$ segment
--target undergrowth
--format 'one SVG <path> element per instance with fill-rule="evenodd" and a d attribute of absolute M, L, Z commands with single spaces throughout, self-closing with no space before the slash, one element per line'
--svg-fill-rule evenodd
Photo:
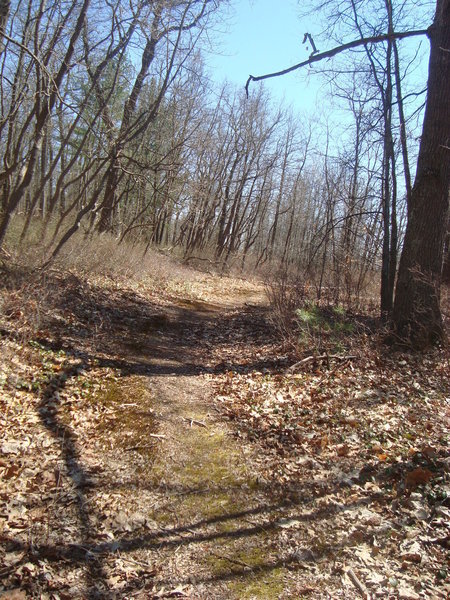
<path fill-rule="evenodd" d="M 373 298 L 368 298 L 364 308 L 356 311 L 356 305 L 336 302 L 328 295 L 317 298 L 313 287 L 302 279 L 292 280 L 282 276 L 274 278 L 267 286 L 267 292 L 272 310 L 272 322 L 285 346 L 297 359 L 307 354 L 332 354 L 341 353 L 349 350 L 356 344 L 361 345 L 362 341 L 377 331 L 381 333 L 381 324 L 374 309 Z M 361 298 L 357 303 L 361 307 Z"/>

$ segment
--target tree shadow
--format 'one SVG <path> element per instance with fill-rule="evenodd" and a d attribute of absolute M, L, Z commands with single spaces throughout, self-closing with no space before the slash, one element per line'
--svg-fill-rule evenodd
<path fill-rule="evenodd" d="M 114 369 L 120 376 L 138 375 L 142 376 L 193 375 L 244 370 L 275 368 L 276 361 L 270 359 L 221 361 L 212 356 L 216 348 L 235 347 L 237 327 L 243 344 L 258 344 L 263 338 L 266 342 L 271 331 L 263 308 L 231 310 L 203 303 L 161 306 L 130 292 L 114 291 L 107 293 L 72 276 L 54 281 L 49 273 L 47 284 L 55 289 L 54 295 L 46 299 L 48 305 L 38 333 L 33 336 L 42 349 L 65 352 L 68 365 L 48 382 L 39 395 L 37 410 L 41 423 L 58 443 L 63 464 L 72 489 L 77 519 L 77 543 L 35 544 L 30 547 L 13 539 L 3 538 L 11 548 L 18 547 L 29 550 L 33 560 L 63 561 L 83 565 L 86 576 L 84 597 L 91 599 L 105 597 L 112 591 L 108 583 L 107 558 L 118 552 L 128 552 L 138 549 L 156 550 L 164 547 L 172 548 L 188 535 L 192 544 L 215 538 L 216 533 L 190 534 L 188 526 L 170 532 L 116 539 L 99 544 L 96 525 L 103 517 L 95 511 L 90 499 L 98 487 L 89 470 L 83 463 L 75 429 L 63 414 L 61 393 L 71 379 L 78 376 L 80 370 L 87 371 L 94 367 Z M 210 521 L 190 524 L 191 528 L 208 527 L 221 522 L 236 519 L 238 515 L 224 515 Z M 267 506 L 242 513 L 241 517 L 267 512 Z M 250 536 L 253 531 L 236 530 L 230 537 Z M 1 335 L 15 337 L 14 330 L 1 329 Z"/>
<path fill-rule="evenodd" d="M 280 529 L 280 518 L 296 519 L 300 524 L 328 519 L 335 510 L 349 510 L 358 506 L 366 506 L 378 499 L 374 495 L 335 509 L 329 506 L 308 511 L 308 507 L 325 491 L 308 481 L 292 501 L 289 485 L 276 483 L 270 482 L 258 486 L 257 493 L 248 492 L 248 502 L 256 505 L 248 509 L 228 512 L 224 509 L 217 515 L 150 532 L 136 526 L 133 531 L 106 541 L 99 540 L 96 524 L 103 519 L 90 502 L 92 493 L 100 490 L 82 460 L 76 434 L 71 424 L 64 421 L 60 392 L 81 369 L 87 371 L 94 366 L 113 369 L 122 376 L 137 375 L 155 377 L 258 371 L 277 372 L 286 365 L 286 359 L 273 358 L 268 351 L 265 357 L 257 356 L 257 348 L 275 340 L 264 307 L 244 307 L 239 310 L 218 311 L 217 307 L 197 306 L 193 309 L 175 305 L 161 307 L 127 292 L 107 293 L 76 280 L 69 279 L 64 289 L 60 290 L 53 308 L 66 316 L 63 327 L 60 320 L 49 317 L 36 339 L 44 349 L 64 350 L 71 360 L 71 364 L 49 382 L 41 394 L 38 407 L 40 421 L 57 442 L 75 497 L 79 541 L 75 543 L 44 544 L 34 543 L 31 548 L 19 540 L 4 537 L 13 549 L 30 550 L 34 561 L 45 560 L 83 566 L 86 574 L 84 598 L 113 597 L 114 591 L 108 580 L 108 560 L 119 553 L 127 555 L 138 550 L 158 551 L 222 540 L 250 540 L 262 536 L 276 536 Z M 282 559 L 266 558 L 251 566 L 231 564 L 231 568 L 219 573 L 205 575 L 196 581 L 203 584 L 239 579 L 289 566 L 294 568 L 311 559 L 304 555 L 286 553 Z M 172 497 L 185 492 L 201 497 L 202 489 L 181 490 L 175 486 L 165 485 L 165 493 Z M 232 485 L 224 485 L 216 491 L 231 496 L 236 492 Z M 131 489 L 140 489 L 134 481 L 127 481 Z M 329 552 L 338 551 L 339 545 L 329 545 Z M 241 346 L 247 350 L 242 359 L 238 350 Z M 187 584 L 189 580 L 181 576 L 178 583 Z M 328 549 L 314 550 L 316 557 Z M 110 489 L 120 483 L 112 481 L 108 484 Z M 257 522 L 247 523 L 253 517 Z"/>
<path fill-rule="evenodd" d="M 325 492 L 309 482 L 302 487 L 292 501 L 290 486 L 277 484 L 277 494 L 274 493 L 274 482 L 259 484 L 256 492 L 248 491 L 248 503 L 257 502 L 256 506 L 242 510 L 230 511 L 223 510 L 217 515 L 188 522 L 177 526 L 144 532 L 142 526 L 136 526 L 132 531 L 105 541 L 100 540 L 95 524 L 102 521 L 102 515 L 93 508 L 89 498 L 97 491 L 110 492 L 117 485 L 139 491 L 139 481 L 111 481 L 99 487 L 82 461 L 76 435 L 70 424 L 65 423 L 61 415 L 61 395 L 54 393 L 62 391 L 71 377 L 75 377 L 85 364 L 82 359 L 51 380 L 43 392 L 38 408 L 39 419 L 59 444 L 67 475 L 71 480 L 75 495 L 79 542 L 51 544 L 33 543 L 32 547 L 12 537 L 2 536 L 10 549 L 28 551 L 34 562 L 45 560 L 57 565 L 61 563 L 83 567 L 86 576 L 84 597 L 91 599 L 114 597 L 114 588 L 109 584 L 108 561 L 119 555 L 126 556 L 141 549 L 155 553 L 182 547 L 194 547 L 198 544 L 263 539 L 277 536 L 282 527 L 281 522 L 283 518 L 293 519 L 300 524 L 315 523 L 330 518 L 337 512 L 355 509 L 378 501 L 380 497 L 375 493 L 343 506 L 329 506 L 307 510 Z M 229 567 L 197 577 L 196 583 L 206 585 L 258 577 L 281 568 L 302 569 L 305 563 L 318 561 L 322 555 L 336 553 L 342 550 L 346 543 L 317 548 L 312 540 L 313 553 L 286 552 L 282 558 L 268 557 L 254 565 L 237 565 L 232 556 L 223 558 L 225 562 L 230 561 Z M 140 362 L 96 358 L 99 364 L 119 369 L 123 375 L 137 374 L 165 375 L 165 370 L 151 370 Z M 206 490 L 164 484 L 164 492 L 171 500 L 178 495 L 190 494 L 201 497 Z M 380 467 L 377 473 L 365 473 L 355 483 L 364 483 L 364 478 L 375 477 L 381 481 L 389 475 L 388 467 Z M 239 491 L 238 486 L 232 484 L 222 486 L 214 491 L 218 494 L 224 493 L 231 497 Z M 180 576 L 176 583 L 182 585 L 191 583 L 190 577 Z M 191 367 L 180 365 L 180 373 L 192 374 Z M 327 495 L 338 491 L 337 483 L 334 489 L 327 489 Z M 149 489 L 158 490 L 158 484 L 147 485 Z M 159 581 L 159 586 L 175 582 Z M 254 517 L 255 523 L 247 522 Z"/>
<path fill-rule="evenodd" d="M 229 542 L 240 540 L 257 540 L 261 537 L 276 536 L 280 529 L 280 520 L 287 517 L 301 523 L 316 522 L 330 517 L 335 509 L 328 507 L 305 512 L 310 504 L 322 494 L 309 485 L 295 501 L 289 499 L 289 489 L 279 485 L 275 499 L 273 482 L 258 485 L 256 492 L 248 491 L 248 503 L 258 501 L 257 505 L 247 509 L 228 512 L 224 510 L 217 515 L 187 522 L 178 526 L 161 528 L 145 533 L 139 525 L 130 533 L 118 535 L 107 541 L 99 541 L 96 523 L 101 522 L 103 515 L 94 509 L 90 502 L 91 495 L 97 491 L 110 492 L 119 482 L 110 481 L 100 488 L 82 462 L 75 433 L 70 424 L 65 423 L 60 414 L 61 406 L 60 392 L 84 363 L 80 361 L 52 379 L 43 392 L 38 408 L 39 417 L 44 426 L 59 443 L 61 455 L 75 495 L 79 542 L 52 544 L 34 543 L 32 549 L 33 561 L 45 560 L 55 564 L 63 563 L 83 567 L 86 576 L 84 597 L 91 599 L 112 597 L 114 591 L 109 582 L 108 561 L 118 555 L 127 555 L 140 549 L 155 553 L 204 543 Z M 310 555 L 302 556 L 294 553 L 277 560 L 272 557 L 259 561 L 257 565 L 239 566 L 230 558 L 230 567 L 219 572 L 200 576 L 196 581 L 205 585 L 253 577 L 279 569 L 300 567 L 302 562 L 311 560 Z M 99 364 L 120 368 L 123 374 L 141 373 L 142 364 L 98 359 Z M 181 494 L 202 495 L 206 490 L 164 485 L 164 493 L 172 499 Z M 215 493 L 224 493 L 231 497 L 239 491 L 236 485 L 222 485 Z M 30 550 L 24 543 L 12 538 L 5 538 L 11 549 Z M 345 510 L 371 503 L 369 498 L 345 506 Z M 131 489 L 140 491 L 138 482 L 130 480 L 125 483 Z M 180 577 L 177 584 L 188 585 L 190 578 Z M 179 373 L 192 374 L 190 367 L 185 367 Z M 161 375 L 165 373 L 157 370 L 144 372 Z M 174 582 L 158 581 L 160 585 L 169 584 Z M 248 524 L 250 518 L 255 518 L 257 522 Z M 153 484 L 152 488 L 157 490 L 158 484 Z"/>
<path fill-rule="evenodd" d="M 174 549 L 206 542 L 231 541 L 258 538 L 262 535 L 264 540 L 280 531 L 283 516 L 301 523 L 315 522 L 328 518 L 334 514 L 333 510 L 321 508 L 307 512 L 295 512 L 296 507 L 303 509 L 305 505 L 281 499 L 277 502 L 270 504 L 262 504 L 251 509 L 231 512 L 226 512 L 212 517 L 190 522 L 180 526 L 163 528 L 144 534 L 139 531 L 117 537 L 106 542 L 94 541 L 95 535 L 86 528 L 92 516 L 84 508 L 80 509 L 80 526 L 82 537 L 80 543 L 61 544 L 57 546 L 49 544 L 34 544 L 33 549 L 34 560 L 45 560 L 55 563 L 62 561 L 87 567 L 88 575 L 86 597 L 93 598 L 101 597 L 108 593 L 107 576 L 104 569 L 104 564 L 108 558 L 118 554 L 123 555 L 139 550 L 159 552 L 165 549 Z M 196 582 L 205 584 L 249 577 L 255 574 L 296 565 L 300 568 L 303 564 L 319 560 L 323 555 L 336 553 L 351 542 L 315 548 L 313 552 L 300 553 L 296 552 L 288 553 L 281 559 L 266 558 L 255 565 L 244 565 L 244 568 L 237 568 L 230 559 L 231 569 L 218 574 L 209 574 L 196 578 Z M 370 500 L 366 499 L 346 504 L 346 511 L 370 504 Z M 17 550 L 26 550 L 25 543 L 9 538 L 10 548 Z M 237 525 L 232 529 L 215 529 L 214 526 L 230 523 Z M 190 584 L 191 577 L 180 577 L 175 584 Z M 258 522 L 250 525 L 241 521 L 250 517 L 258 518 Z M 158 581 L 160 585 L 173 582 Z M 213 530 L 204 532 L 205 527 Z"/>

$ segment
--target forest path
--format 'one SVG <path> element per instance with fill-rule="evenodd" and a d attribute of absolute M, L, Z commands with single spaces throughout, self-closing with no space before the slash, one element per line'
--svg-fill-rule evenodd
<path fill-rule="evenodd" d="M 275 366 L 269 352 L 272 328 L 268 322 L 262 287 L 243 282 L 209 278 L 202 285 L 203 299 L 176 290 L 175 294 L 91 282 L 71 273 L 54 273 L 45 281 L 46 303 L 41 309 L 41 326 L 29 343 L 22 343 L 20 321 L 0 323 L 2 336 L 0 439 L 0 590 L 0 598 L 104 599 L 181 597 L 200 598 L 278 597 L 284 590 L 282 563 L 270 544 L 274 522 L 283 511 L 283 501 L 277 498 L 254 465 L 251 446 L 234 437 L 227 421 L 214 406 L 214 380 L 218 374 L 266 369 Z"/>
<path fill-rule="evenodd" d="M 262 289 L 247 282 L 222 278 L 178 281 L 162 290 L 136 283 L 127 287 L 116 281 L 92 281 L 68 272 L 49 273 L 30 299 L 28 283 L 21 293 L 4 288 L 3 303 L 11 308 L 0 319 L 2 353 L 0 364 L 0 596 L 1 600 L 144 599 L 184 597 L 196 599 L 325 598 L 391 597 L 412 600 L 448 597 L 447 570 L 449 474 L 448 449 L 448 358 L 445 352 L 423 357 L 389 357 L 363 342 L 357 360 L 291 373 L 274 336 L 269 311 L 262 301 Z M 39 310 L 39 329 L 26 327 L 33 310 Z"/>
<path fill-rule="evenodd" d="M 0 598 L 90 598 L 153 598 L 174 597 L 213 598 L 278 597 L 283 590 L 282 567 L 269 539 L 274 520 L 282 511 L 281 504 L 255 469 L 251 448 L 234 438 L 227 422 L 214 407 L 214 379 L 218 374 L 268 369 L 275 366 L 267 351 L 272 333 L 262 287 L 241 281 L 207 276 L 175 285 L 174 293 L 88 280 L 73 273 L 56 271 L 47 276 L 42 290 L 37 286 L 36 297 L 45 292 L 45 303 L 23 298 L 21 316 L 34 306 L 40 309 L 40 328 L 25 336 L 27 322 L 4 320 L 0 323 L 2 342 L 0 417 L 0 474 L 3 480 L 0 496 Z M 16 297 L 4 288 L 6 301 Z"/>
<path fill-rule="evenodd" d="M 41 490 L 40 497 L 27 502 L 39 515 L 33 524 L 33 553 L 40 566 L 21 580 L 34 596 L 45 592 L 44 571 L 60 598 L 151 598 L 180 597 L 205 599 L 291 598 L 287 565 L 298 560 L 280 553 L 281 518 L 286 519 L 290 504 L 262 472 L 252 445 L 237 437 L 213 400 L 217 375 L 269 371 L 280 366 L 270 353 L 275 340 L 261 288 L 227 290 L 210 300 L 140 294 L 128 290 L 87 287 L 79 280 L 69 280 L 54 312 L 70 309 L 71 325 L 62 329 L 59 319 L 50 322 L 45 336 L 57 342 L 40 341 L 41 362 L 54 357 L 55 347 L 62 348 L 68 359 L 61 358 L 38 396 L 30 439 L 53 438 L 34 450 L 34 463 L 39 460 L 44 470 L 58 472 L 56 488 Z M 10 529 L 12 560 L 24 561 L 26 544 L 20 530 Z"/>
<path fill-rule="evenodd" d="M 278 523 L 285 515 L 287 505 L 258 473 L 250 447 L 237 440 L 214 408 L 212 381 L 215 373 L 274 367 L 258 358 L 258 344 L 264 345 L 270 335 L 264 308 L 235 303 L 234 307 L 195 301 L 181 301 L 165 308 L 154 320 L 157 329 L 133 350 L 128 346 L 127 361 L 148 365 L 151 375 L 126 377 L 116 384 L 114 394 L 106 393 L 107 402 L 111 407 L 111 396 L 122 404 L 125 397 L 131 405 L 121 432 L 122 440 L 139 440 L 130 446 L 137 459 L 134 464 L 135 478 L 145 493 L 128 498 L 131 489 L 125 488 L 120 502 L 122 519 L 131 531 L 120 539 L 118 550 L 124 555 L 130 553 L 138 563 L 155 565 L 152 593 L 159 597 L 175 595 L 196 598 L 277 598 L 288 592 L 286 561 L 277 553 Z M 135 536 L 136 514 L 147 530 Z M 151 427 L 154 443 L 149 443 L 141 433 Z M 134 479 L 127 464 L 127 479 Z M 148 386 L 149 394 L 142 393 L 142 385 Z"/>

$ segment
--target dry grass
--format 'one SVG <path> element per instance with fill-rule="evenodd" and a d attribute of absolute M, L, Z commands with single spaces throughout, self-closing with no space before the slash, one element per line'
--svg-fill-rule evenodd
<path fill-rule="evenodd" d="M 26 246 L 19 244 L 18 224 L 16 222 L 16 234 L 9 236 L 7 250 L 0 255 L 0 327 L 5 331 L 11 331 L 25 343 L 32 339 L 57 318 L 64 320 L 66 316 L 61 308 L 68 300 L 62 300 L 73 290 L 84 290 L 83 294 L 88 296 L 102 290 L 109 294 L 124 290 L 153 301 L 165 303 L 183 299 L 228 306 L 247 303 L 258 304 L 266 301 L 262 284 L 257 281 L 202 272 L 160 251 L 148 249 L 143 245 L 120 244 L 111 234 L 88 238 L 81 232 L 73 237 L 50 265 L 43 267 L 48 259 L 48 252 L 42 243 L 30 241 Z"/>
<path fill-rule="evenodd" d="M 231 270 L 224 277 L 221 273 L 221 264 L 214 265 L 211 261 L 196 260 L 184 262 L 175 256 L 162 251 L 149 248 L 143 243 L 132 244 L 126 241 L 120 244 L 118 239 L 108 233 L 93 237 L 80 230 L 68 241 L 49 268 L 54 270 L 73 273 L 96 283 L 107 282 L 114 285 L 150 290 L 211 302 L 232 301 L 237 290 L 244 301 L 260 303 L 264 295 L 261 283 L 252 276 L 233 275 L 239 271 Z M 13 264 L 20 270 L 29 274 L 34 272 L 42 274 L 42 266 L 48 261 L 51 233 L 51 227 L 44 243 L 40 238 L 40 222 L 35 223 L 27 236 L 27 243 L 20 243 L 20 234 L 23 224 L 20 217 L 16 217 L 10 229 L 7 240 L 7 259 L 3 264 Z M 49 269 L 43 269 L 44 274 Z"/>
<path fill-rule="evenodd" d="M 344 349 L 359 343 L 360 333 L 364 337 L 376 335 L 379 342 L 392 340 L 389 324 L 383 323 L 380 317 L 380 309 L 379 300 L 376 296 L 375 280 L 368 295 L 351 298 L 341 302 L 335 296 L 335 288 L 323 288 L 319 298 L 317 290 L 309 280 L 280 273 L 267 280 L 266 290 L 272 310 L 272 321 L 286 347 L 299 357 L 311 352 L 320 354 L 333 352 L 335 348 Z M 449 338 L 450 314 L 450 286 L 443 284 L 441 290 L 441 311 L 445 329 Z"/>

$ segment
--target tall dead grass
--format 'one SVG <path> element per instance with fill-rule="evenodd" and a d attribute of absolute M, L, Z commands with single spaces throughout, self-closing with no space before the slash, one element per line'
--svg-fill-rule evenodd
<path fill-rule="evenodd" d="M 165 293 L 173 289 L 189 287 L 190 283 L 198 278 L 197 272 L 189 266 L 184 266 L 171 257 L 151 249 L 147 251 L 144 245 L 131 245 L 125 242 L 121 244 L 111 235 L 102 235 L 89 238 L 80 232 L 69 241 L 55 260 L 48 264 L 48 245 L 38 240 L 39 236 L 31 231 L 25 243 L 20 243 L 20 223 L 16 222 L 9 235 L 6 248 L 0 254 L 0 328 L 5 332 L 12 332 L 24 342 L 35 336 L 51 316 L 52 308 L 58 305 L 58 297 L 63 294 L 66 283 L 75 280 L 102 287 L 139 289 L 143 293 Z"/>
<path fill-rule="evenodd" d="M 152 282 L 158 286 L 163 286 L 170 280 L 185 280 L 195 277 L 196 270 L 187 265 L 183 265 L 174 258 L 154 249 L 148 249 L 144 243 L 132 244 L 125 241 L 121 243 L 114 236 L 107 234 L 89 236 L 81 230 L 66 243 L 59 254 L 48 266 L 44 268 L 49 258 L 49 250 L 51 246 L 51 229 L 49 225 L 47 238 L 43 241 L 40 237 L 41 226 L 39 222 L 34 223 L 28 233 L 26 241 L 19 240 L 22 227 L 21 218 L 16 216 L 8 232 L 5 255 L 7 255 L 10 263 L 26 268 L 29 272 L 34 271 L 44 272 L 50 269 L 70 271 L 90 277 L 104 277 L 108 279 L 133 282 L 142 281 Z"/>
<path fill-rule="evenodd" d="M 190 264 L 186 264 L 176 257 L 140 244 L 121 243 L 114 237 L 108 234 L 89 236 L 80 231 L 67 242 L 55 260 L 48 264 L 49 245 L 39 241 L 39 222 L 29 233 L 26 243 L 20 243 L 21 220 L 17 219 L 10 231 L 7 248 L 0 257 L 0 320 L 11 325 L 14 318 L 21 331 L 35 332 L 39 330 L 51 311 L 65 282 L 72 282 L 76 279 L 78 283 L 116 289 L 131 289 L 142 295 L 168 299 L 177 297 L 227 305 L 249 302 L 264 302 L 261 283 L 230 276 L 222 277 L 218 274 L 202 271 Z"/>

